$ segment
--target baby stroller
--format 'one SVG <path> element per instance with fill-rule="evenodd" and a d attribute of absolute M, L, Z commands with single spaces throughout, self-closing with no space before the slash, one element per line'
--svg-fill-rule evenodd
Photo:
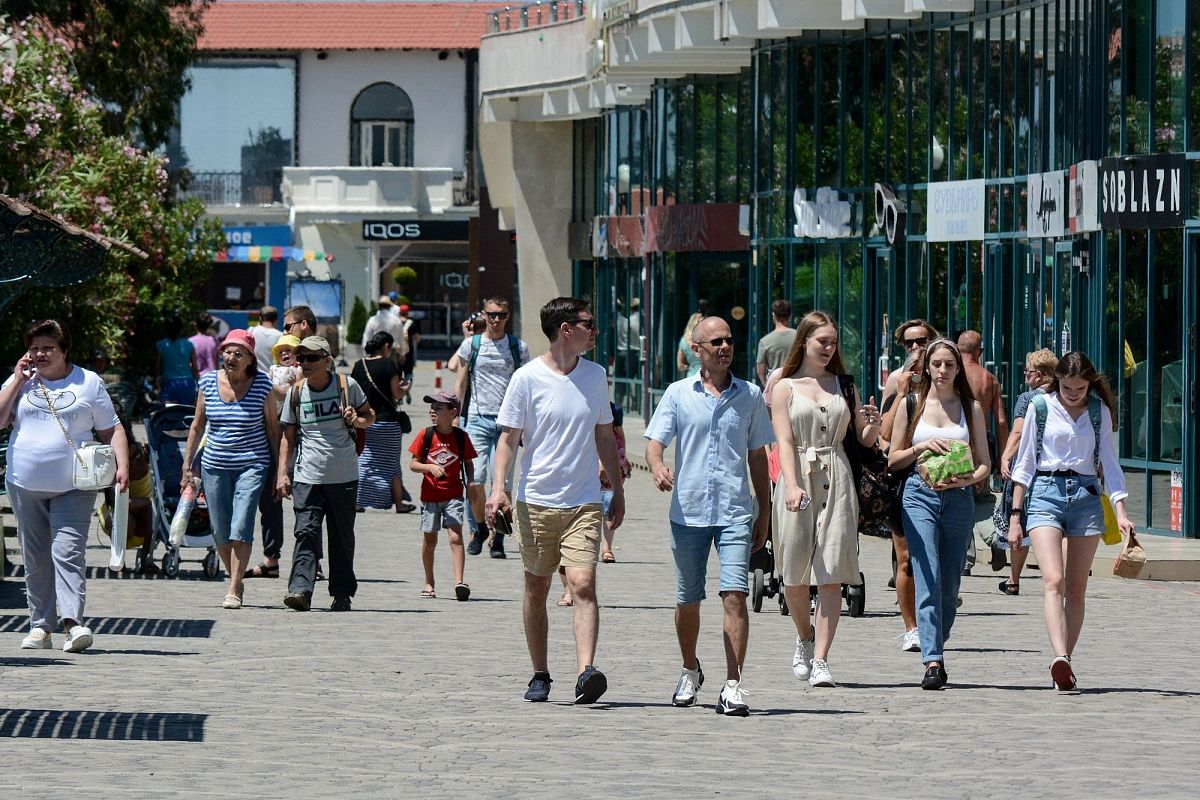
<path fill-rule="evenodd" d="M 201 563 L 205 578 L 215 580 L 220 575 L 220 563 L 203 499 L 199 499 L 190 517 L 187 531 L 180 548 L 170 543 L 170 524 L 180 499 L 180 486 L 183 470 L 183 453 L 195 409 L 186 405 L 170 405 L 150 411 L 144 420 L 149 448 L 149 458 L 153 483 L 152 500 L 154 535 L 166 548 L 161 567 L 165 577 L 177 577 L 181 562 Z M 201 558 L 184 559 L 181 550 L 186 549 L 205 548 L 206 552 Z"/>

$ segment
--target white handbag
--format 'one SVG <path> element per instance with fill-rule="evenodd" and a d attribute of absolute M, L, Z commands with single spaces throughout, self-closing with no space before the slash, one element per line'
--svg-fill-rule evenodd
<path fill-rule="evenodd" d="M 39 386 L 49 409 L 75 454 L 75 459 L 72 463 L 72 485 L 76 490 L 87 491 L 96 491 L 110 486 L 114 483 L 116 475 L 116 462 L 113 448 L 109 445 L 93 441 L 83 443 L 82 447 L 77 447 L 61 419 L 43 382 L 39 380 Z"/>

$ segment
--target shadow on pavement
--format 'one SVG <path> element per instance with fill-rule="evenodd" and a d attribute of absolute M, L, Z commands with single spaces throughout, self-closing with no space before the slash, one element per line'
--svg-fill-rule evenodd
<path fill-rule="evenodd" d="M 949 652 L 976 653 L 1037 653 L 1042 652 L 1039 650 L 1026 649 L 1006 648 L 967 647 L 948 647 L 945 649 Z"/>
<path fill-rule="evenodd" d="M 202 742 L 204 738 L 204 727 L 208 715 L 202 714 L 95 711 L 15 709 L 0 709 L 0 737 L 15 738 L 126 741 L 169 741 Z"/>
<path fill-rule="evenodd" d="M 191 656 L 200 655 L 199 651 L 170 651 L 147 649 L 111 649 L 91 647 L 81 655 L 89 656 L 93 654 L 114 655 L 132 655 L 155 656 Z"/>
<path fill-rule="evenodd" d="M 0 668 L 8 667 L 45 666 L 70 665 L 74 663 L 73 659 L 42 657 L 28 657 L 24 658 L 16 657 L 0 657 Z"/>
<path fill-rule="evenodd" d="M 181 638 L 209 638 L 216 620 L 190 619 L 170 619 L 126 617 L 88 618 L 89 626 L 95 634 Z M 29 622 L 28 615 L 1 615 L 0 620 L 0 632 L 22 632 L 27 630 Z"/>
<path fill-rule="evenodd" d="M 829 715 L 862 714 L 867 712 L 854 710 L 822 709 L 806 709 L 789 708 L 785 709 L 751 709 L 751 716 L 780 716 L 800 714 L 809 715 Z M 675 707 L 669 702 L 601 701 L 586 707 L 597 711 L 616 710 L 627 708 L 662 708 L 667 709 Z M 703 705 L 696 707 L 702 710 L 712 711 L 713 706 Z M 568 702 L 555 705 L 574 705 Z"/>

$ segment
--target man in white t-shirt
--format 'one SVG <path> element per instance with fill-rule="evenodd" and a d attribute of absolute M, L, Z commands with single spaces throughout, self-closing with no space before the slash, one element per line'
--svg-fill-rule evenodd
<path fill-rule="evenodd" d="M 548 699 L 551 681 L 548 666 L 546 601 L 555 573 L 561 564 L 574 602 L 574 622 L 578 674 L 574 701 L 578 704 L 595 702 L 607 689 L 606 677 L 593 666 L 599 622 L 594 573 L 601 539 L 602 508 L 599 469 L 601 462 L 608 476 L 621 476 L 604 367 L 580 357 L 595 347 L 596 323 L 585 300 L 560 296 L 541 308 L 541 326 L 550 343 L 548 352 L 517 370 L 509 383 L 496 422 L 503 429 L 496 450 L 491 492 L 486 505 L 486 516 L 494 527 L 509 507 L 504 482 L 519 442 L 524 439 L 520 487 L 516 493 L 515 516 L 525 574 L 524 627 L 534 673 L 524 700 L 541 703 Z M 608 527 L 615 531 L 624 517 L 624 497 L 621 482 L 614 482 Z"/>
<path fill-rule="evenodd" d="M 255 354 L 261 371 L 268 373 L 274 364 L 273 348 L 283 334 L 277 327 L 279 312 L 274 306 L 267 305 L 261 308 L 259 316 L 259 325 L 253 329 L 253 337 L 255 344 Z"/>

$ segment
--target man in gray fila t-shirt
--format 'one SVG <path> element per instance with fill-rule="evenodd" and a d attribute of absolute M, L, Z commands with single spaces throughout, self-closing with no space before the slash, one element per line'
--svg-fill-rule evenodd
<path fill-rule="evenodd" d="M 278 469 L 277 486 L 281 495 L 293 497 L 296 542 L 285 605 L 297 611 L 309 611 L 315 580 L 324 519 L 328 524 L 329 572 L 328 589 L 333 598 L 332 611 L 349 611 L 357 586 L 353 563 L 355 545 L 354 530 L 358 475 L 356 446 L 357 430 L 369 427 L 376 418 L 361 387 L 351 378 L 333 372 L 329 346 L 323 337 L 309 336 L 300 341 L 296 357 L 304 378 L 289 390 L 281 409 L 282 436 L 278 464 L 287 465 L 291 454 L 297 451 L 294 485 L 284 468 Z"/>
<path fill-rule="evenodd" d="M 510 313 L 508 300 L 496 297 L 485 300 L 483 309 L 486 325 L 484 332 L 466 336 L 456 354 L 463 367 L 459 369 L 455 384 L 455 395 L 460 398 L 469 397 L 465 407 L 463 426 L 479 455 L 472 462 L 474 481 L 467 488 L 467 498 L 470 504 L 468 521 L 473 535 L 466 551 L 473 556 L 481 553 L 483 543 L 488 537 L 488 527 L 484 519 L 485 489 L 492 473 L 495 449 L 501 433 L 496 419 L 513 373 L 530 360 L 529 350 L 524 341 L 505 333 Z M 502 533 L 495 532 L 490 548 L 491 558 L 505 558 Z M 506 488 L 511 491 L 511 474 L 505 477 Z"/>

